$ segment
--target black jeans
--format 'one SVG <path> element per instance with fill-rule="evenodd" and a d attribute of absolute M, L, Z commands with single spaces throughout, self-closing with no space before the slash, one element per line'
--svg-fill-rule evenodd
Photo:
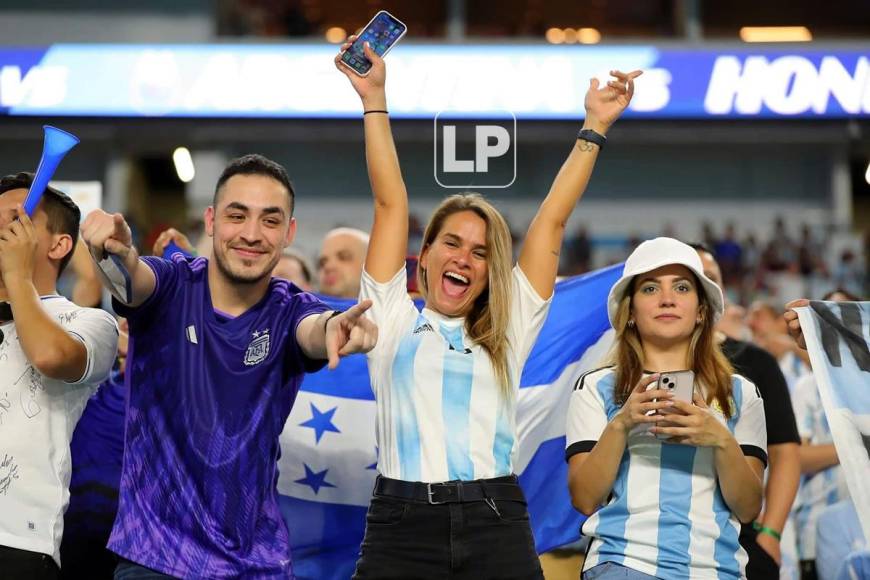
<path fill-rule="evenodd" d="M 376 579 L 464 579 L 475 580 L 544 579 L 532 536 L 526 502 L 496 499 L 432 505 L 424 501 L 374 495 L 368 511 L 365 536 L 353 578 L 361 580 Z M 514 476 L 484 480 L 493 483 L 518 485 Z"/>
<path fill-rule="evenodd" d="M 800 576 L 801 580 L 817 580 L 818 576 L 817 571 L 815 564 L 815 560 L 800 560 Z"/>
<path fill-rule="evenodd" d="M 60 578 L 60 572 L 59 568 L 51 556 L 41 553 L 2 546 L 0 546 L 0 578 L 12 580 L 56 580 Z"/>

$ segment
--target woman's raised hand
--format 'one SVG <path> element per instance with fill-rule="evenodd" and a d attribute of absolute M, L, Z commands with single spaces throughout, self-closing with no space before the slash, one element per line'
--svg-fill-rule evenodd
<path fill-rule="evenodd" d="M 586 119 L 584 123 L 584 127 L 604 134 L 612 123 L 618 118 L 629 104 L 634 93 L 634 79 L 642 74 L 642 70 L 636 70 L 626 74 L 617 70 L 613 70 L 609 73 L 615 78 L 607 82 L 606 86 L 601 89 L 598 79 L 592 78 L 585 99 Z"/>
<path fill-rule="evenodd" d="M 347 77 L 365 105 L 371 104 L 383 108 L 384 100 L 386 69 L 383 59 L 375 53 L 367 42 L 364 46 L 365 56 L 372 62 L 372 66 L 367 76 L 360 76 L 349 68 L 341 63 L 342 53 L 348 50 L 353 43 L 357 39 L 357 35 L 351 35 L 341 47 L 341 51 L 334 59 L 336 68 Z"/>

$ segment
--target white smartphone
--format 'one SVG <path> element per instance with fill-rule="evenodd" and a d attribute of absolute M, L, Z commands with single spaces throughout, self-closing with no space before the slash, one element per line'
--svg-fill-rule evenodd
<path fill-rule="evenodd" d="M 360 76 L 367 76 L 371 69 L 372 64 L 364 53 L 364 43 L 368 42 L 375 53 L 382 57 L 407 33 L 407 26 L 385 10 L 381 10 L 373 17 L 360 33 L 355 41 L 341 56 L 340 62 Z"/>
<path fill-rule="evenodd" d="M 674 396 L 672 400 L 680 400 L 685 402 L 692 403 L 694 390 L 694 382 L 695 376 L 693 371 L 689 370 L 680 371 L 666 372 L 661 373 L 657 383 L 651 383 L 649 389 L 661 389 L 670 391 Z M 662 408 L 657 411 L 658 414 L 665 415 L 675 412 L 669 408 Z M 656 434 L 657 439 L 668 440 L 670 435 Z M 668 422 L 663 421 L 658 424 L 664 426 L 669 426 Z"/>
<path fill-rule="evenodd" d="M 670 391 L 673 395 L 674 400 L 679 400 L 690 403 L 693 403 L 694 383 L 695 376 L 693 371 L 689 370 L 682 371 L 662 372 L 656 385 L 652 388 L 656 388 Z M 659 409 L 659 413 L 664 414 L 672 412 L 669 408 Z"/>

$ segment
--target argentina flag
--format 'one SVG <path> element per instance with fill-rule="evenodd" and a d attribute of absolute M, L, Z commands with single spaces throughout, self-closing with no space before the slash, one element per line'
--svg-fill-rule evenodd
<path fill-rule="evenodd" d="M 866 482 L 870 469 L 870 346 L 870 302 L 830 302 L 812 301 L 808 307 L 796 308 L 827 420 L 841 464 L 845 472 L 846 481 L 866 538 L 870 538 L 870 487 Z"/>
<path fill-rule="evenodd" d="M 364 355 L 356 355 L 343 359 L 335 371 L 324 370 L 305 378 L 281 438 L 278 487 L 282 511 L 289 528 L 296 576 L 305 579 L 346 579 L 352 575 L 365 527 L 365 516 L 376 474 L 375 404 Z M 517 415 L 518 447 L 514 467 L 528 500 L 532 527 L 539 553 L 578 539 L 583 517 L 572 508 L 567 488 L 567 466 L 564 460 L 566 413 L 573 384 L 582 373 L 596 367 L 608 351 L 612 336 L 606 310 L 607 293 L 622 273 L 622 264 L 558 282 L 548 317 L 525 366 L 521 381 Z M 320 297 L 334 308 L 346 309 L 354 302 Z"/>

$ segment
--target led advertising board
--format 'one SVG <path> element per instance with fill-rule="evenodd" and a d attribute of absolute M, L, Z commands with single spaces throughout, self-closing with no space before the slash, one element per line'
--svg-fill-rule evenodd
<path fill-rule="evenodd" d="M 590 77 L 606 78 L 609 69 L 643 69 L 646 73 L 638 79 L 636 95 L 626 117 L 654 119 L 775 118 L 841 118 L 870 116 L 870 50 L 823 50 L 808 48 L 671 49 L 648 46 L 456 45 L 437 46 L 405 44 L 388 55 L 388 91 L 391 113 L 396 118 L 432 119 L 439 112 L 450 111 L 453 116 L 496 117 L 510 110 L 519 119 L 575 119 L 582 115 L 583 99 Z M 359 115 L 359 100 L 332 62 L 337 47 L 323 44 L 257 45 L 109 45 L 61 44 L 43 48 L 22 49 L 0 48 L 0 114 L 38 116 L 350 118 Z"/>

